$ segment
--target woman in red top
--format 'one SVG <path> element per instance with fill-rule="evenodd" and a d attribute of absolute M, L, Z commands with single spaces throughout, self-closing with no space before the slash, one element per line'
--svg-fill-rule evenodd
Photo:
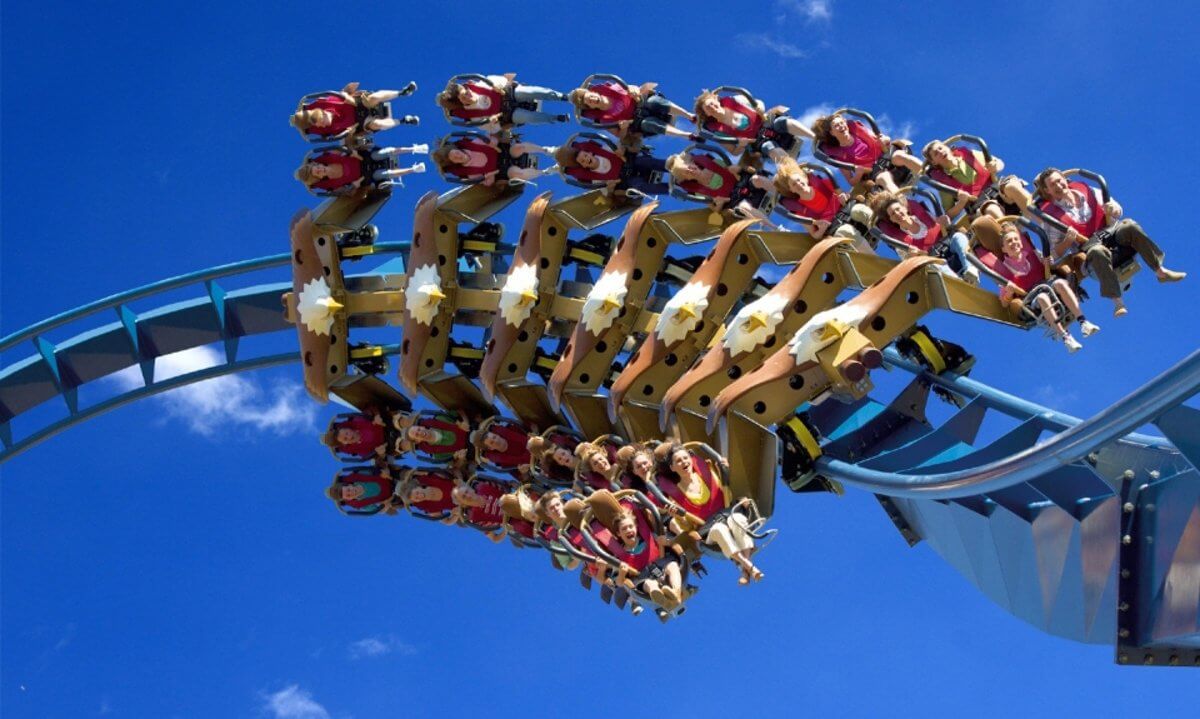
<path fill-rule="evenodd" d="M 678 187 L 690 195 L 697 195 L 707 198 L 715 211 L 720 212 L 732 203 L 731 210 L 744 216 L 766 219 L 758 206 L 772 186 L 770 178 L 758 173 L 752 167 L 732 166 L 708 153 L 700 152 L 683 152 L 668 157 L 665 166 Z"/>
<path fill-rule="evenodd" d="M 706 445 L 697 445 L 700 454 L 677 442 L 667 442 L 656 448 L 655 455 L 660 464 L 655 483 L 675 509 L 675 527 L 679 533 L 700 532 L 702 541 L 720 549 L 723 555 L 741 568 L 740 585 L 761 580 L 765 575 L 750 561 L 756 547 L 747 512 L 751 509 L 748 499 L 731 505 L 728 488 L 723 480 L 723 472 L 729 470 L 727 461 Z"/>
<path fill-rule="evenodd" d="M 779 204 L 793 214 L 810 219 L 812 228 L 810 234 L 815 239 L 821 239 L 828 231 L 833 220 L 849 200 L 849 196 L 838 188 L 829 177 L 807 172 L 793 158 L 786 158 L 777 163 L 777 170 L 773 180 L 774 187 L 779 196 Z"/>
<path fill-rule="evenodd" d="M 985 216 L 973 221 L 971 229 L 981 248 L 978 254 L 985 265 L 1003 279 L 999 294 L 1003 304 L 1017 317 L 1027 317 L 1026 308 L 1032 302 L 1040 311 L 1039 318 L 1073 354 L 1082 346 L 1072 335 L 1056 312 L 1052 297 L 1056 296 L 1079 323 L 1082 335 L 1086 338 L 1101 329 L 1086 319 L 1074 290 L 1066 279 L 1049 276 L 1045 260 L 1016 224 L 1010 221 L 997 222 L 994 218 Z M 1001 252 L 993 253 L 990 248 L 998 246 Z"/>
<path fill-rule="evenodd" d="M 574 448 L 578 463 L 575 470 L 576 488 L 582 493 L 587 494 L 600 489 L 612 489 L 615 485 L 618 469 L 615 465 L 617 447 L 611 444 L 604 443 L 582 442 Z"/>
<path fill-rule="evenodd" d="M 409 511 L 426 517 L 440 520 L 445 524 L 455 524 L 459 516 L 453 497 L 454 490 L 461 481 L 456 474 L 434 469 L 409 469 L 404 475 L 401 489 L 398 494 L 404 505 Z"/>
<path fill-rule="evenodd" d="M 291 116 L 290 121 L 307 140 L 314 141 L 334 140 L 348 135 L 385 130 L 404 124 L 417 125 L 420 119 L 412 115 L 395 118 L 387 116 L 386 103 L 403 95 L 410 95 L 417 89 L 416 82 L 411 82 L 402 90 L 360 91 L 357 83 L 350 83 L 340 92 L 321 93 L 302 101 L 301 107 Z"/>
<path fill-rule="evenodd" d="M 500 143 L 494 136 L 470 136 L 458 138 L 448 144 L 443 143 L 431 156 L 444 176 L 452 176 L 466 182 L 478 182 L 486 186 L 492 186 L 500 176 L 507 180 L 519 180 L 530 181 L 554 169 L 541 170 L 530 166 L 529 160 L 536 153 L 552 155 L 556 148 L 541 146 L 534 143 L 516 142 L 509 144 Z"/>
<path fill-rule="evenodd" d="M 333 419 L 326 433 L 322 437 L 322 442 L 333 450 L 339 457 L 363 459 L 376 457 L 381 458 L 386 457 L 388 446 L 388 424 L 380 412 L 372 415 L 355 414 Z"/>
<path fill-rule="evenodd" d="M 657 83 L 646 83 L 639 87 L 632 87 L 607 79 L 572 91 L 569 96 L 576 109 L 577 115 L 600 127 L 614 130 L 618 138 L 624 138 L 628 133 L 643 136 L 664 135 L 685 138 L 691 137 L 691 133 L 674 127 L 672 123 L 677 118 L 686 118 L 692 122 L 695 117 L 654 89 Z"/>
<path fill-rule="evenodd" d="M 609 491 L 601 490 L 588 497 L 587 502 L 593 513 L 592 534 L 605 551 L 619 562 L 614 579 L 617 584 L 628 586 L 643 593 L 666 611 L 671 611 L 683 601 L 685 572 L 681 550 L 658 533 L 647 509 L 628 500 L 620 501 Z"/>
<path fill-rule="evenodd" d="M 330 148 L 306 161 L 295 173 L 295 177 L 315 194 L 349 195 L 365 185 L 387 187 L 391 185 L 391 181 L 412 173 L 424 173 L 425 163 L 417 163 L 407 168 L 395 167 L 395 159 L 399 154 L 427 152 L 427 145 L 415 145 L 405 147 L 389 147 L 373 149 L 355 150 L 343 148 Z"/>
<path fill-rule="evenodd" d="M 463 522 L 485 532 L 491 541 L 498 542 L 504 538 L 504 517 L 501 507 L 501 498 L 508 494 L 513 485 L 478 477 L 473 477 L 467 482 L 458 484 L 452 492 L 452 498 L 460 513 Z"/>
<path fill-rule="evenodd" d="M 529 435 L 518 423 L 501 418 L 492 418 L 477 430 L 471 433 L 470 438 L 478 457 L 497 468 L 506 471 L 526 471 L 531 461 L 528 447 Z"/>
<path fill-rule="evenodd" d="M 944 214 L 934 217 L 929 208 L 922 202 L 899 194 L 879 193 L 872 199 L 872 207 L 875 213 L 877 229 L 889 238 L 910 247 L 913 251 L 897 250 L 902 259 L 912 254 L 933 254 L 947 259 L 947 265 L 938 266 L 949 274 L 959 273 L 966 282 L 978 285 L 979 271 L 969 262 L 970 242 L 965 232 L 954 230 L 949 217 Z"/>
<path fill-rule="evenodd" d="M 835 113 L 817 118 L 812 127 L 816 147 L 834 161 L 853 166 L 854 169 L 840 168 L 852 186 L 866 179 L 872 179 L 890 192 L 897 192 L 899 184 L 921 171 L 922 165 L 921 161 L 909 153 L 893 147 L 893 141 L 885 135 L 876 135 L 872 129 L 857 120 L 847 120 L 843 115 Z"/>

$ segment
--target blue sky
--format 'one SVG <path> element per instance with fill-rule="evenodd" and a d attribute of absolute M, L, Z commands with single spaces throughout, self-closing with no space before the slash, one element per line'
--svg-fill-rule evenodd
<path fill-rule="evenodd" d="M 760 558 L 768 580 L 743 590 L 730 567 L 716 565 L 685 619 L 665 626 L 608 609 L 538 553 L 493 545 L 477 533 L 393 517 L 356 522 L 334 513 L 320 492 L 336 468 L 314 436 L 331 411 L 306 403 L 290 368 L 227 380 L 125 408 L 62 435 L 3 466 L 0 487 L 0 706 L 5 717 L 346 717 L 534 714 L 727 716 L 732 712 L 821 716 L 1174 715 L 1200 698 L 1195 672 L 1114 667 L 1109 647 L 1079 645 L 1042 634 L 992 605 L 927 547 L 908 549 L 871 497 L 781 496 L 774 521 L 783 534 Z M 567 11 L 568 3 L 385 3 L 342 9 L 327 3 L 5 3 L 2 9 L 3 233 L 1 298 L 3 333 L 112 292 L 202 267 L 283 251 L 288 217 L 309 199 L 289 177 L 305 148 L 285 119 L 299 95 L 356 79 L 373 88 L 419 81 L 419 95 L 396 105 L 427 119 L 419 129 L 390 131 L 388 142 L 432 141 L 444 128 L 429 99 L 441 81 L 458 71 L 518 72 L 525 81 L 568 90 L 591 72 L 614 72 L 633 82 L 653 81 L 684 105 L 703 87 L 734 83 L 796 111 L 848 104 L 867 108 L 918 142 L 963 131 L 983 135 L 1014 172 L 1030 177 L 1044 165 L 1087 166 L 1106 174 L 1117 200 L 1165 247 L 1170 265 L 1200 274 L 1189 195 L 1164 190 L 1200 162 L 1195 134 L 1198 13 L 1192 2 L 1155 3 L 1152 10 L 1114 1 L 1012 4 L 791 2 L 698 3 L 604 15 Z M 982 355 L 976 378 L 1081 417 L 1094 413 L 1197 347 L 1200 275 L 1180 286 L 1159 286 L 1143 272 L 1129 298 L 1130 316 L 1114 321 L 1099 301 L 1087 308 L 1103 329 L 1076 357 L 1039 336 L 938 316 L 930 325 Z M 433 174 L 413 180 L 378 218 L 387 240 L 407 237 L 412 201 L 439 184 Z M 542 127 L 528 137 L 552 145 L 564 131 Z"/>

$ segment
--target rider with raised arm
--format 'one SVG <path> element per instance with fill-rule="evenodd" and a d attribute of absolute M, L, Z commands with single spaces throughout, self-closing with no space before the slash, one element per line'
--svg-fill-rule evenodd
<path fill-rule="evenodd" d="M 1082 183 L 1069 181 L 1059 169 L 1050 167 L 1038 174 L 1034 181 L 1036 190 L 1042 199 L 1039 209 L 1068 227 L 1065 232 L 1045 222 L 1056 258 L 1075 253 L 1083 253 L 1087 265 L 1100 284 L 1101 295 L 1114 302 L 1114 316 L 1120 317 L 1128 312 L 1123 300 L 1120 279 L 1114 267 L 1112 250 L 1101 242 L 1088 242 L 1096 233 L 1113 223 L 1111 237 L 1115 246 L 1129 248 L 1138 253 L 1160 282 L 1175 282 L 1186 278 L 1186 273 L 1170 270 L 1163 265 L 1164 253 L 1135 221 L 1123 218 L 1123 208 L 1114 199 L 1104 202 L 1099 190 Z"/>
<path fill-rule="evenodd" d="M 721 471 L 728 468 L 728 462 L 721 457 L 720 466 L 710 456 L 702 457 L 676 441 L 660 444 L 654 451 L 659 467 L 655 480 L 660 490 L 676 506 L 676 520 L 680 533 L 700 530 L 702 541 L 718 547 L 724 556 L 735 562 L 741 570 L 740 585 L 760 581 L 765 575 L 750 561 L 755 549 L 754 538 L 747 515 L 743 509 L 746 502 L 733 505 L 728 494 L 729 490 L 721 480 Z M 703 445 L 707 455 L 718 456 L 715 452 Z"/>

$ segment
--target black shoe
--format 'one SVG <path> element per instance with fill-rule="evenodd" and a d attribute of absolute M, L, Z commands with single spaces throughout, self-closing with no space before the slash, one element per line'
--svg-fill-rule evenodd
<path fill-rule="evenodd" d="M 570 96 L 565 93 L 557 92 L 555 98 L 557 100 L 566 102 L 570 100 Z"/>
<path fill-rule="evenodd" d="M 555 115 L 555 121 L 561 123 L 570 122 L 570 116 L 565 114 Z"/>
<path fill-rule="evenodd" d="M 418 88 L 418 84 L 414 81 L 410 81 L 404 88 L 399 91 L 399 96 L 407 96 L 412 95 Z"/>
<path fill-rule="evenodd" d="M 415 126 L 420 124 L 420 117 L 413 115 L 405 115 L 399 119 L 399 123 L 407 125 L 411 125 Z"/>

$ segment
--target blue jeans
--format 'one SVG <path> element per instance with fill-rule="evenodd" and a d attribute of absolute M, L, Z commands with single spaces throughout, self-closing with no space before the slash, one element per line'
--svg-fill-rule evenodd
<path fill-rule="evenodd" d="M 948 246 L 951 254 L 955 256 L 961 264 L 960 275 L 964 272 L 971 266 L 968 261 L 969 249 L 969 241 L 967 235 L 961 231 L 957 231 L 948 239 Z"/>

